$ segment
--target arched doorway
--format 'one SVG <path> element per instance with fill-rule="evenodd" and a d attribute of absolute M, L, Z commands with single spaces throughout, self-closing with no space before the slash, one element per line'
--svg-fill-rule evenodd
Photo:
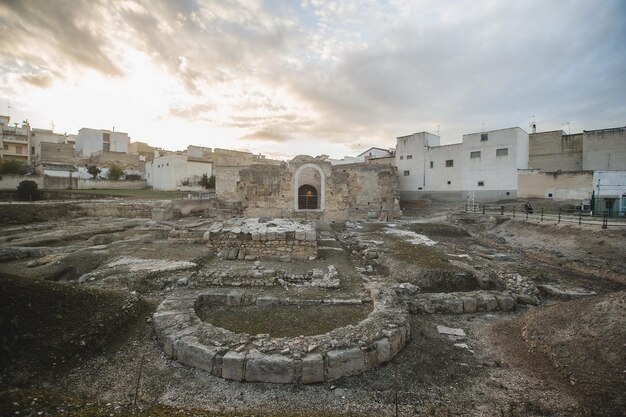
<path fill-rule="evenodd" d="M 314 186 L 308 185 L 303 185 L 298 188 L 298 210 L 314 210 L 319 208 L 318 199 L 318 193 Z"/>

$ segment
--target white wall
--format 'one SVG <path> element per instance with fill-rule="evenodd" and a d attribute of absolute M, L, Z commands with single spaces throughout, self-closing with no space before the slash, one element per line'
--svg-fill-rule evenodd
<path fill-rule="evenodd" d="M 127 153 L 130 139 L 127 133 L 96 129 L 86 128 L 81 128 L 76 138 L 75 151 L 85 156 L 90 156 L 93 152 L 103 151 L 103 133 L 109 133 L 110 141 L 110 151 Z"/>
<path fill-rule="evenodd" d="M 517 169 L 528 169 L 529 138 L 527 133 L 518 127 L 464 135 L 461 143 L 440 146 L 440 137 L 424 132 L 397 138 L 396 159 L 401 193 L 414 192 L 462 192 L 474 190 L 479 191 L 513 191 L 517 189 Z M 507 156 L 497 156 L 497 149 L 507 149 Z M 480 152 L 480 158 L 471 158 L 471 152 Z M 452 160 L 453 167 L 446 166 L 447 160 Z M 483 133 L 487 135 L 487 140 L 481 140 Z M 407 170 L 410 175 L 404 175 Z"/>
<path fill-rule="evenodd" d="M 204 162 L 188 161 L 187 155 L 168 155 L 162 157 L 156 158 L 146 165 L 146 177 L 148 184 L 155 189 L 164 190 L 175 190 L 181 187 L 181 182 L 187 179 L 191 180 L 198 179 L 205 173 L 210 177 L 213 171 L 211 162 Z"/>
<path fill-rule="evenodd" d="M 395 161 L 398 170 L 400 191 L 416 191 L 424 188 L 425 184 L 424 179 L 425 155 L 425 147 L 439 146 L 440 138 L 427 132 L 421 132 L 410 135 L 397 138 Z M 407 170 L 409 175 L 404 175 Z"/>

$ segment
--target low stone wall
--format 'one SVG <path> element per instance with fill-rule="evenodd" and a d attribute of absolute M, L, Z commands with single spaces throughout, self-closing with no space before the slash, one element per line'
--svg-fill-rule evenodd
<path fill-rule="evenodd" d="M 84 189 L 143 189 L 147 188 L 147 180 L 129 180 L 113 181 L 102 179 L 84 179 L 80 178 L 77 182 L 77 189 L 81 190 Z"/>
<path fill-rule="evenodd" d="M 273 268 L 265 268 L 261 266 L 259 261 L 256 261 L 249 270 L 245 271 L 222 270 L 214 269 L 210 271 L 200 271 L 194 278 L 195 285 L 210 285 L 246 287 L 261 286 L 270 286 L 281 285 L 285 287 L 291 286 L 301 286 L 327 288 L 340 288 L 339 274 L 333 265 L 329 265 L 326 271 L 319 269 L 314 269 L 305 273 L 296 274 Z"/>
<path fill-rule="evenodd" d="M 240 381 L 305 384 L 334 380 L 344 376 L 357 374 L 373 368 L 392 359 L 404 346 L 410 336 L 408 313 L 397 297 L 395 291 L 379 287 L 371 289 L 373 310 L 366 319 L 356 325 L 343 327 L 321 335 L 273 339 L 264 334 L 254 335 L 236 333 L 204 322 L 195 314 L 196 303 L 210 303 L 232 305 L 240 305 L 244 303 L 264 303 L 263 299 L 249 299 L 246 293 L 239 290 L 223 294 L 216 293 L 179 295 L 170 296 L 160 305 L 154 315 L 155 330 L 166 356 L 187 365 L 199 368 L 225 379 Z M 287 300 L 272 298 L 264 301 L 283 303 Z M 323 303 L 323 299 L 307 301 Z M 348 300 L 355 303 L 361 300 Z"/>
<path fill-rule="evenodd" d="M 203 235 L 209 247 L 214 249 L 220 258 L 227 260 L 250 260 L 276 258 L 281 258 L 285 260 L 294 259 L 305 259 L 317 257 L 317 234 L 314 224 L 282 219 L 275 219 L 264 221 L 254 219 L 238 219 L 228 224 L 216 223 Z"/>
<path fill-rule="evenodd" d="M 492 291 L 455 292 L 447 293 L 418 293 L 410 291 L 412 284 L 401 284 L 394 286 L 400 294 L 400 296 L 406 303 L 411 314 L 470 314 L 479 312 L 496 311 L 515 311 L 517 304 L 537 304 L 536 299 L 513 293 Z"/>
<path fill-rule="evenodd" d="M 79 204 L 81 208 L 88 217 L 116 217 L 139 218 L 151 218 L 152 208 L 151 204 L 131 203 L 103 203 L 92 202 L 88 203 L 83 203 Z"/>
<path fill-rule="evenodd" d="M 2 174 L 0 177 L 0 190 L 8 190 L 15 191 L 20 182 L 27 180 L 36 182 L 40 190 L 44 188 L 44 182 L 43 177 L 40 176 L 26 175 Z"/>

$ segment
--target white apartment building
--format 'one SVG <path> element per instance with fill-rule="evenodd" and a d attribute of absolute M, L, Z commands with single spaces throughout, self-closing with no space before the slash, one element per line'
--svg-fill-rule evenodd
<path fill-rule="evenodd" d="M 397 138 L 396 155 L 396 164 L 398 171 L 401 196 L 402 200 L 434 199 L 455 201 L 464 200 L 472 191 L 478 201 L 509 199 L 516 199 L 517 193 L 518 169 L 528 169 L 529 135 L 519 127 L 463 135 L 462 143 L 447 145 L 440 145 L 440 137 L 427 132 L 422 132 Z"/>
<path fill-rule="evenodd" d="M 153 161 L 146 162 L 146 177 L 148 185 L 158 190 L 175 190 L 190 187 L 184 184 L 192 184 L 197 183 L 204 173 L 210 176 L 213 174 L 213 166 L 212 162 L 180 154 L 173 154 L 155 158 Z M 195 185 L 195 188 L 200 189 L 201 187 Z"/>
<path fill-rule="evenodd" d="M 94 153 L 100 151 L 122 152 L 127 154 L 130 139 L 127 133 L 99 129 L 81 128 L 78 132 L 75 141 L 75 151 L 85 156 L 89 156 Z"/>
<path fill-rule="evenodd" d="M 10 117 L 0 115 L 0 159 L 10 159 L 19 161 L 26 165 L 30 164 L 30 150 L 31 130 L 27 121 L 22 122 L 21 128 L 16 122 L 14 126 L 10 126 Z"/>

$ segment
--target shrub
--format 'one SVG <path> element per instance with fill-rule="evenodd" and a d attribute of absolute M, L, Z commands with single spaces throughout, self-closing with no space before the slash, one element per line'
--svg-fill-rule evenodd
<path fill-rule="evenodd" d="M 199 183 L 203 188 L 208 189 L 215 189 L 215 176 L 211 174 L 210 178 L 206 173 L 204 173 L 201 178 L 199 182 Z"/>
<path fill-rule="evenodd" d="M 29 201 L 33 201 L 39 199 L 39 193 L 38 186 L 36 182 L 31 180 L 25 180 L 20 182 L 17 188 L 17 195 L 20 200 Z"/>
<path fill-rule="evenodd" d="M 93 179 L 97 178 L 100 173 L 101 173 L 101 169 L 99 168 L 95 165 L 88 165 L 87 168 L 87 172 L 91 175 Z"/>
<path fill-rule="evenodd" d="M 123 169 L 119 165 L 113 164 L 109 169 L 108 175 L 107 177 L 109 180 L 116 181 L 120 179 L 122 177 L 123 173 Z"/>
<path fill-rule="evenodd" d="M 126 174 L 125 179 L 131 181 L 135 181 L 142 180 L 142 178 L 140 174 Z"/>
<path fill-rule="evenodd" d="M 25 164 L 20 161 L 16 160 L 8 159 L 2 159 L 0 162 L 0 174 L 25 174 L 26 168 Z"/>

